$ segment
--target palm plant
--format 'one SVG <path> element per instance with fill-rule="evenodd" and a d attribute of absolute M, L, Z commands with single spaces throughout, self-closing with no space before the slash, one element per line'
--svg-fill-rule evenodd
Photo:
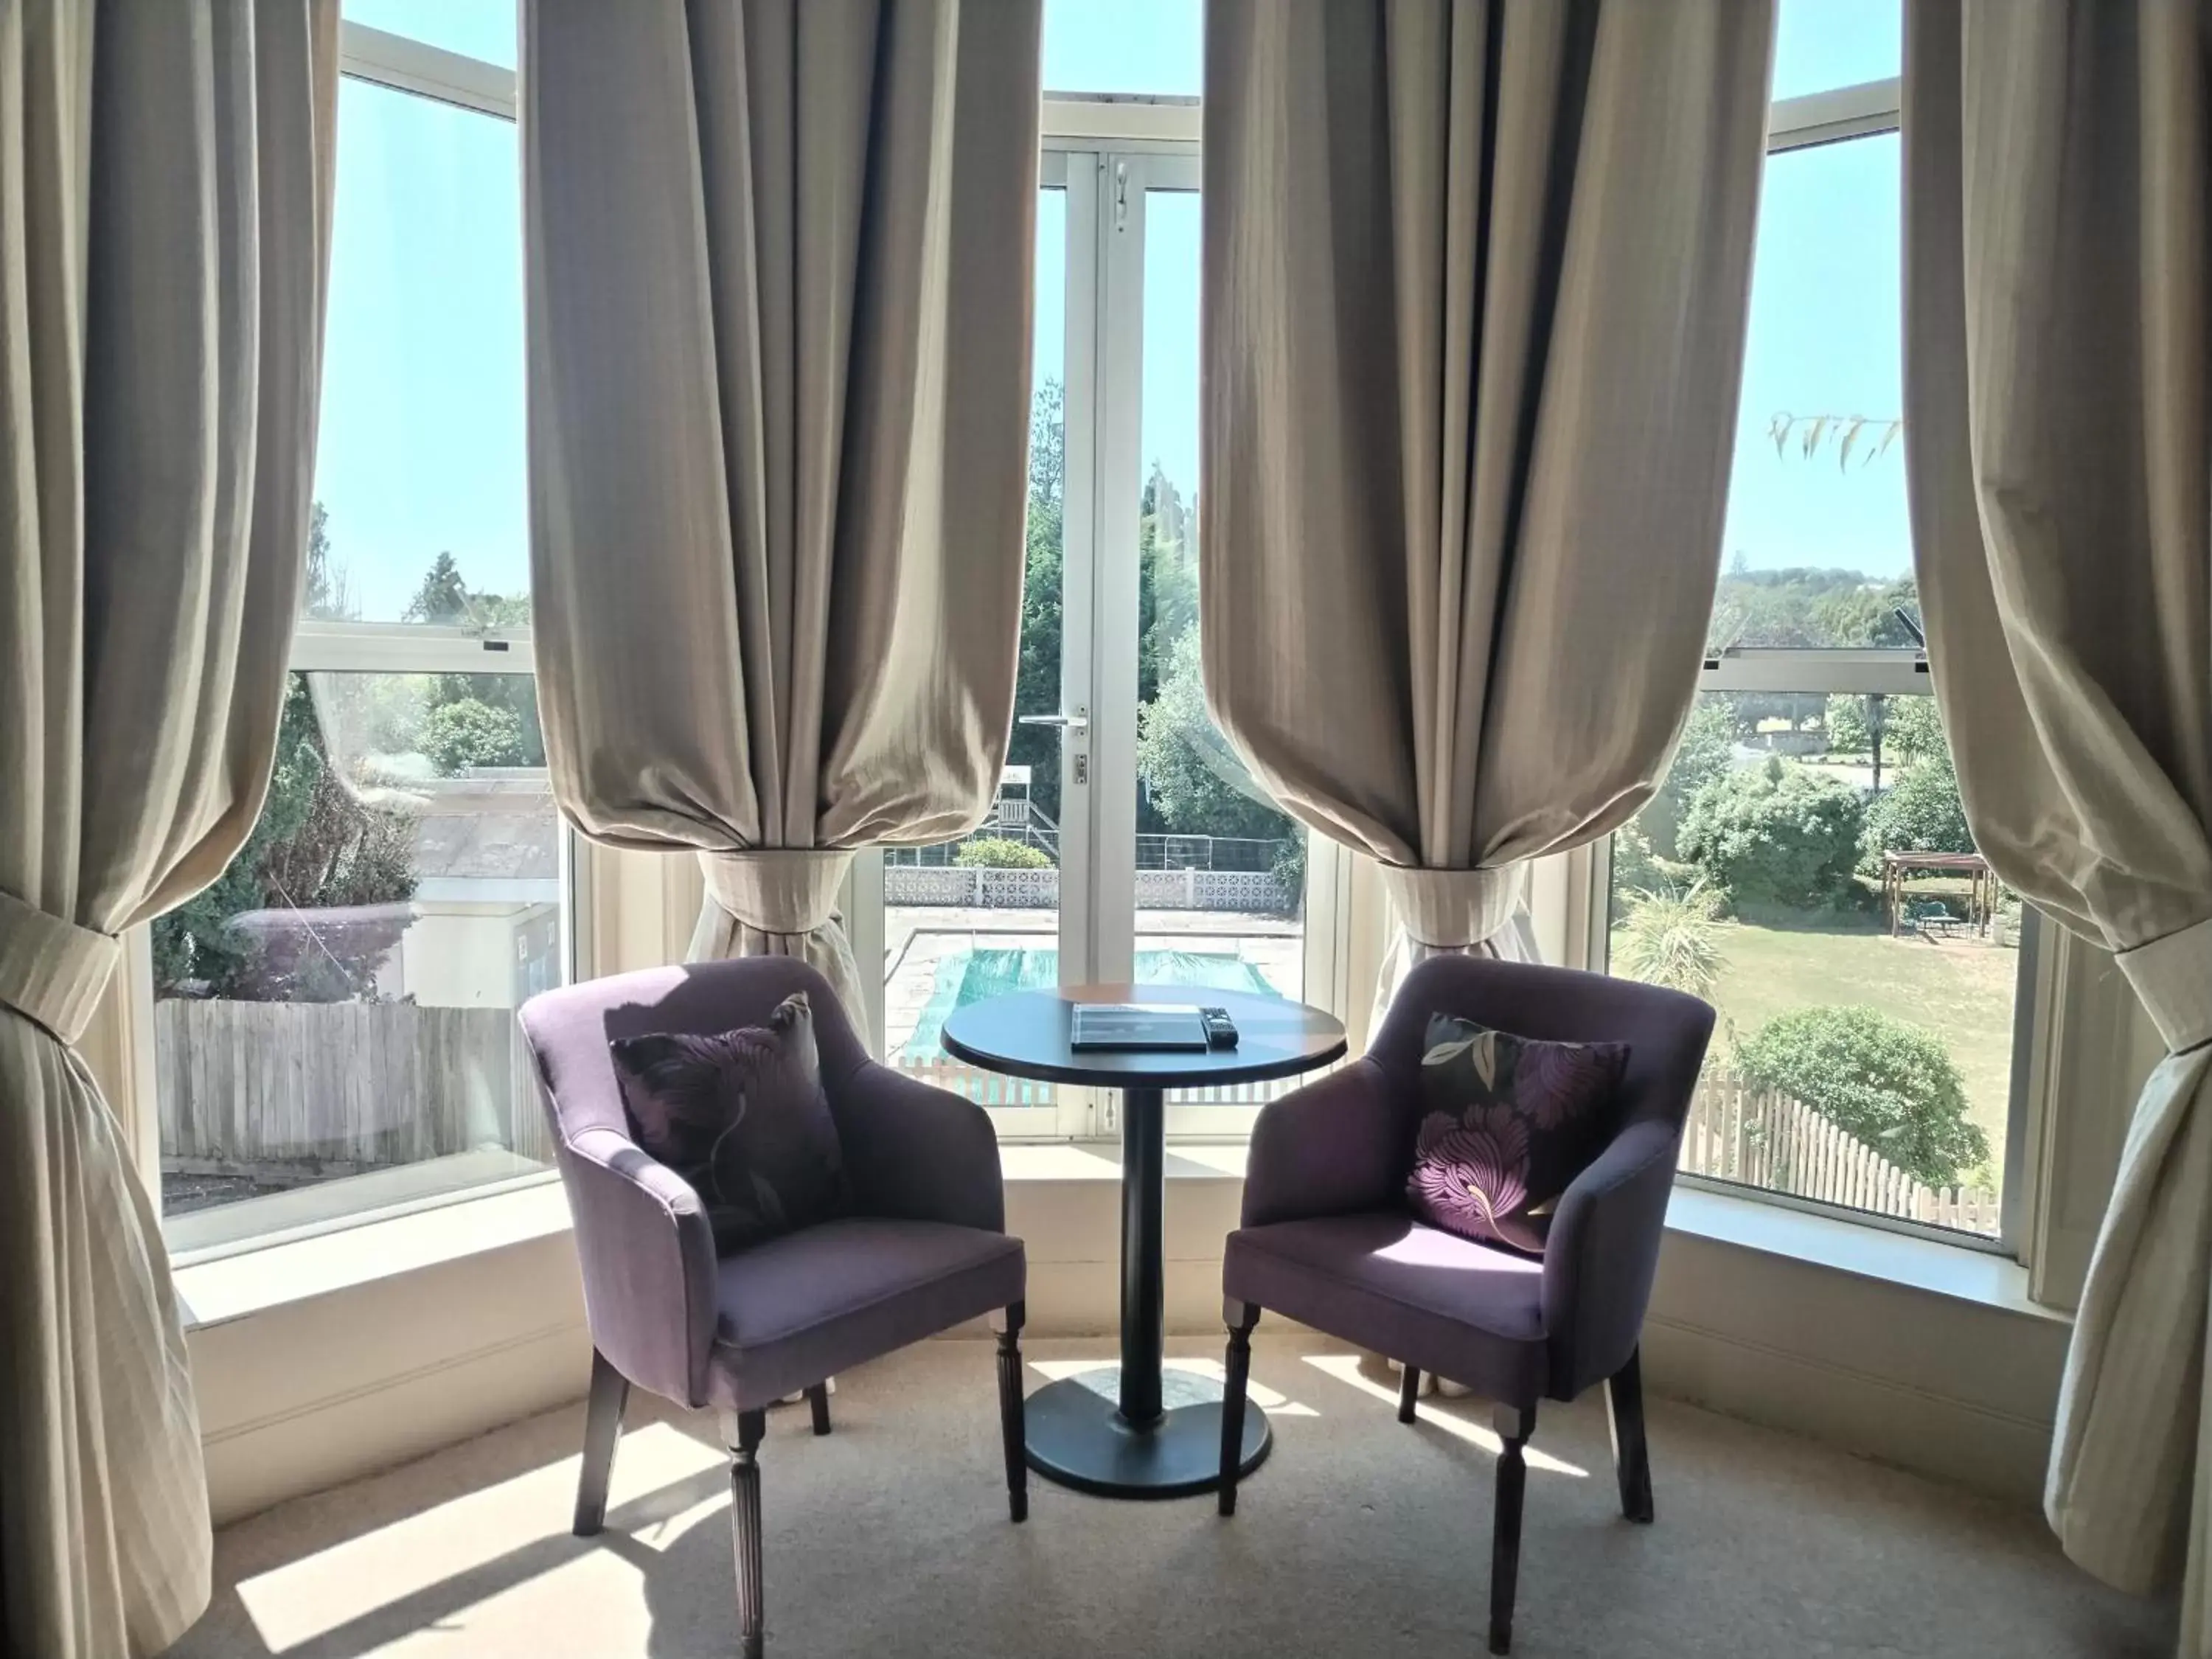
<path fill-rule="evenodd" d="M 1725 963 L 1719 946 L 1721 897 L 1702 878 L 1686 888 L 1632 891 L 1626 896 L 1626 914 L 1613 943 L 1613 969 L 1627 977 L 1680 991 L 1710 1001 Z"/>

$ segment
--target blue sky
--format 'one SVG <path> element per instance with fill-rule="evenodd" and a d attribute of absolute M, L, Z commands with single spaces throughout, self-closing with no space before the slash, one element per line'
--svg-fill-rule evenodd
<path fill-rule="evenodd" d="M 349 80 L 341 92 L 337 199 L 316 494 L 329 509 L 333 544 L 363 617 L 395 619 L 436 553 L 451 550 L 472 587 L 520 592 L 527 583 L 520 210 L 515 134 L 507 123 Z M 1841 471 L 1832 455 L 1778 458 L 1765 432 L 1775 414 L 1893 416 L 1899 410 L 1897 138 L 1891 137 L 1774 157 L 1767 167 L 1742 404 L 1723 554 L 1757 567 L 1830 563 L 1889 576 L 1910 568 L 1901 450 Z M 1190 491 L 1197 472 L 1198 198 L 1161 191 L 1148 203 L 1141 453 Z M 1047 0 L 1043 82 L 1050 90 L 1196 94 L 1201 88 L 1200 0 Z M 1774 91 L 1781 98 L 1898 73 L 1899 0 L 1783 0 Z M 512 67 L 515 58 L 513 0 L 343 0 L 346 18 Z M 1066 220 L 1063 195 L 1040 198 L 1036 362 L 1037 378 L 1063 374 Z"/>

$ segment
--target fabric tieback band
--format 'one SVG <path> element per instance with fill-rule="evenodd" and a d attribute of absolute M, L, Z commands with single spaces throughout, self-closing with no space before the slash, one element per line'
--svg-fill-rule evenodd
<path fill-rule="evenodd" d="M 1383 881 L 1408 938 L 1425 950 L 1442 951 L 1464 951 L 1483 943 L 1509 924 L 1522 901 L 1527 865 L 1524 861 L 1498 867 L 1468 870 L 1428 869 L 1388 866 L 1382 868 Z"/>
<path fill-rule="evenodd" d="M 763 849 L 702 855 L 708 894 L 712 902 L 742 925 L 766 933 L 792 935 L 808 933 L 829 925 L 835 917 L 837 896 L 854 854 L 849 850 Z"/>
<path fill-rule="evenodd" d="M 2212 1042 L 2212 918 L 2119 954 L 2115 958 L 2148 1011 L 2171 1054 L 2182 1054 Z"/>
<path fill-rule="evenodd" d="M 75 1045 L 83 1036 L 123 953 L 116 937 L 81 927 L 0 890 L 0 1002 L 46 1029 L 67 1045 Z"/>

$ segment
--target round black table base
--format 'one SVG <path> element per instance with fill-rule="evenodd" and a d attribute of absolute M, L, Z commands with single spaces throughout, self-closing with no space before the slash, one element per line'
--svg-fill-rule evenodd
<path fill-rule="evenodd" d="M 1218 1384 L 1209 1385 L 1214 1398 L 1170 1407 L 1150 1428 L 1134 1429 L 1121 1416 L 1115 1397 L 1097 1391 L 1094 1375 L 1053 1382 L 1029 1395 L 1025 1403 L 1027 1462 L 1042 1476 L 1073 1489 L 1103 1496 L 1139 1498 L 1169 1498 L 1211 1492 L 1219 1486 L 1222 1412 Z M 1264 1412 L 1247 1399 L 1239 1477 L 1256 1468 L 1271 1449 L 1272 1436 Z"/>

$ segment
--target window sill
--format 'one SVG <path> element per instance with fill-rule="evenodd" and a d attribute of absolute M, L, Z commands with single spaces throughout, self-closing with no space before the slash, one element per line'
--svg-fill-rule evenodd
<path fill-rule="evenodd" d="M 570 1224 L 565 1195 L 556 1182 L 544 1181 L 302 1238 L 289 1238 L 179 1267 L 176 1280 L 188 1329 L 197 1329 L 565 1231 Z M 1708 1190 L 1678 1186 L 1668 1210 L 1668 1231 L 1952 1299 L 2064 1325 L 2069 1316 L 2029 1299 L 2026 1269 L 1993 1254 Z M 1111 1142 L 1060 1142 L 1002 1146 L 1000 1162 L 1011 1194 L 1064 1182 L 1119 1182 L 1120 1146 Z M 1170 1144 L 1165 1172 L 1169 1182 L 1242 1181 L 1249 1147 L 1243 1140 Z"/>
<path fill-rule="evenodd" d="M 1888 1285 L 2064 1325 L 2071 1322 L 2069 1315 L 2033 1301 L 2028 1295 L 2029 1273 L 2017 1262 L 1984 1249 L 1921 1237 L 1748 1198 L 1678 1185 L 1673 1194 L 1666 1222 L 1668 1231 Z"/>
<path fill-rule="evenodd" d="M 547 1180 L 308 1237 L 285 1240 L 178 1267 L 175 1279 L 187 1331 L 224 1324 L 272 1310 L 567 1231 L 571 1223 L 565 1194 L 557 1181 Z"/>

